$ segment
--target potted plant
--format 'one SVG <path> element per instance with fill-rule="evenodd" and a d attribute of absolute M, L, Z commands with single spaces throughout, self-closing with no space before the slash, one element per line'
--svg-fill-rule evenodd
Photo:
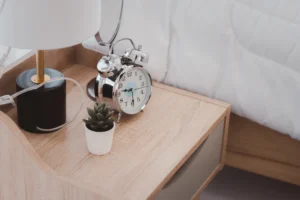
<path fill-rule="evenodd" d="M 103 155 L 109 153 L 111 149 L 115 127 L 115 121 L 113 117 L 112 116 L 114 112 L 104 103 L 99 104 L 97 101 L 94 106 L 94 109 L 87 108 L 88 113 L 89 115 L 88 119 L 84 119 L 85 125 L 85 131 L 88 150 L 93 154 L 98 155 Z"/>

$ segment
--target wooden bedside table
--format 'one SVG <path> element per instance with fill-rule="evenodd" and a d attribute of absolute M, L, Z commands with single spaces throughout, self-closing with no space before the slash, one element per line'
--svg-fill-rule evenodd
<path fill-rule="evenodd" d="M 116 128 L 112 151 L 104 156 L 92 156 L 87 150 L 82 119 L 87 116 L 86 109 L 82 110 L 80 116 L 73 122 L 59 131 L 51 134 L 39 135 L 23 132 L 33 147 L 43 160 L 61 176 L 66 177 L 88 185 L 92 185 L 100 191 L 105 191 L 128 200 L 159 199 L 173 199 L 199 199 L 200 192 L 204 189 L 223 166 L 224 162 L 230 111 L 230 105 L 195 94 L 157 83 L 154 83 L 152 98 L 144 112 L 134 116 L 124 116 Z M 81 65 L 75 65 L 63 71 L 66 76 L 76 79 L 84 86 L 95 76 L 97 70 Z M 67 85 L 69 109 L 78 104 L 76 100 L 79 93 L 75 87 Z M 16 113 L 15 109 L 6 113 L 16 120 Z M 89 107 L 94 104 L 86 97 Z"/>

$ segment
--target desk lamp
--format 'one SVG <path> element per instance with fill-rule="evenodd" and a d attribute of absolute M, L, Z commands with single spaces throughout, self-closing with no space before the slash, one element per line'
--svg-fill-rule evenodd
<path fill-rule="evenodd" d="M 37 50 L 36 57 L 36 68 L 22 72 L 17 78 L 16 83 L 16 87 L 18 91 L 31 87 L 53 78 L 63 77 L 62 73 L 56 70 L 48 68 L 44 68 L 44 50 L 57 49 L 67 47 L 78 44 L 95 34 L 99 30 L 101 18 L 101 0 L 0 0 L 0 44 L 18 48 L 30 49 Z M 37 127 L 48 129 L 58 126 L 66 122 L 66 84 L 64 80 L 47 84 L 40 89 L 22 95 L 17 99 L 18 121 L 20 127 L 30 132 L 38 133 Z"/>

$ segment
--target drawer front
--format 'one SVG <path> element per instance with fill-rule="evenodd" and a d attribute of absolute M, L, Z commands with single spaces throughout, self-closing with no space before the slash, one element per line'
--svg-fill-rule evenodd
<path fill-rule="evenodd" d="M 154 200 L 190 200 L 197 191 L 205 182 L 220 163 L 221 159 L 222 146 L 224 129 L 224 121 L 222 121 L 210 135 L 192 155 L 182 167 L 178 171 L 167 184 L 160 192 Z"/>

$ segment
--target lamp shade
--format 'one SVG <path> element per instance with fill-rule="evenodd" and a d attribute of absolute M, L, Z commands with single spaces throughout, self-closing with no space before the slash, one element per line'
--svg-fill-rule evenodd
<path fill-rule="evenodd" d="M 95 34 L 100 29 L 101 13 L 101 0 L 0 0 L 0 8 L 1 6 L 1 1 L 4 4 L 0 13 L 0 44 L 18 48 L 31 49 L 38 49 L 42 50 L 55 49 L 71 46 L 79 43 Z"/>

